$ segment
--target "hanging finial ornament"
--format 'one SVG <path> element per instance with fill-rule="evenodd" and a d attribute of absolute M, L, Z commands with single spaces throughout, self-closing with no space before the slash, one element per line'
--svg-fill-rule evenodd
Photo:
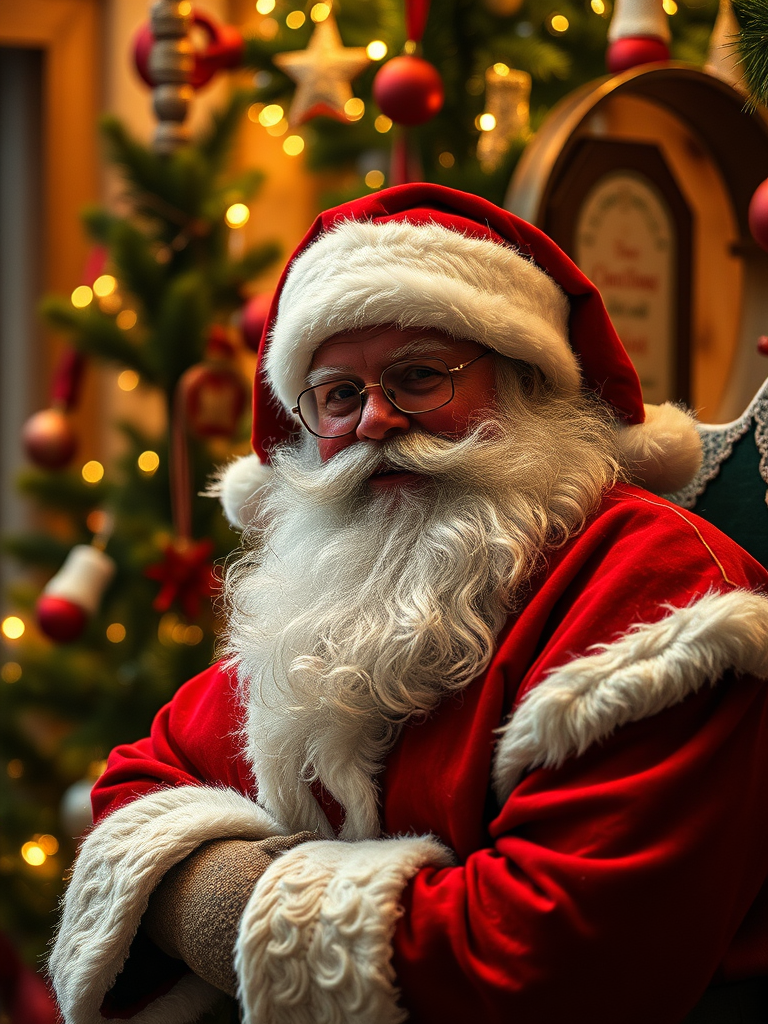
<path fill-rule="evenodd" d="M 670 60 L 669 42 L 671 37 L 667 16 L 663 8 L 662 0 L 616 0 L 613 15 L 608 34 L 609 45 L 606 57 L 607 68 L 613 75 L 643 64 Z"/>
<path fill-rule="evenodd" d="M 190 83 L 194 64 L 194 53 L 189 34 L 192 19 L 190 3 L 171 0 L 158 0 L 151 7 L 150 30 L 154 40 L 148 59 L 148 69 L 153 85 L 153 106 L 158 122 L 153 139 L 153 148 L 160 153 L 170 154 L 189 141 L 189 130 L 184 123 L 193 93 Z"/>
<path fill-rule="evenodd" d="M 733 10 L 731 0 L 720 0 L 718 15 L 713 28 L 705 71 L 723 80 L 741 92 L 747 92 L 737 48 L 740 29 Z"/>
<path fill-rule="evenodd" d="M 273 57 L 273 63 L 298 85 L 289 112 L 289 123 L 294 127 L 320 115 L 331 117 L 344 122 L 349 120 L 344 109 L 346 103 L 353 98 L 350 82 L 367 67 L 370 60 L 364 47 L 344 47 L 334 18 L 332 14 L 317 24 L 306 49 L 278 54 Z"/>

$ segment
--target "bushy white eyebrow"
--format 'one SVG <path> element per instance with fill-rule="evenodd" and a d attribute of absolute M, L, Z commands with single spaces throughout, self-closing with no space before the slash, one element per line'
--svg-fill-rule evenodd
<path fill-rule="evenodd" d="M 448 351 L 450 345 L 443 340 L 435 338 L 413 339 L 392 352 L 390 358 L 393 363 L 412 356 L 427 355 Z M 362 379 L 358 373 L 348 366 L 329 366 L 311 370 L 307 375 L 306 381 L 308 388 L 335 379 Z"/>

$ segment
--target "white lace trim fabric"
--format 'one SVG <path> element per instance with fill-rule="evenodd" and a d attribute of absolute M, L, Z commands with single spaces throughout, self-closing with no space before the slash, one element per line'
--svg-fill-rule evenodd
<path fill-rule="evenodd" d="M 703 458 L 701 467 L 691 482 L 676 492 L 664 494 L 664 497 L 683 508 L 692 509 L 708 486 L 718 475 L 724 462 L 731 456 L 735 444 L 753 427 L 756 442 L 760 457 L 759 469 L 761 477 L 768 487 L 768 381 L 767 379 L 740 418 L 726 424 L 698 424 L 697 428 L 702 440 Z M 768 488 L 764 499 L 768 505 Z"/>

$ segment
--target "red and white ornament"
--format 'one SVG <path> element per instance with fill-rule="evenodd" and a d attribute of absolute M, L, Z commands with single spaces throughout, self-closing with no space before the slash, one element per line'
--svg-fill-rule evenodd
<path fill-rule="evenodd" d="M 387 62 L 376 74 L 373 84 L 373 97 L 384 114 L 397 124 L 408 126 L 420 125 L 434 117 L 442 108 L 444 100 L 444 87 L 439 71 L 432 64 L 420 57 L 408 55 L 400 55 Z"/>
<path fill-rule="evenodd" d="M 82 633 L 90 617 L 97 611 L 104 593 L 112 579 L 116 568 L 114 561 L 101 549 L 92 545 L 77 545 L 70 552 L 61 568 L 45 587 L 37 603 L 36 610 L 38 624 L 45 635 L 57 643 L 68 643 L 77 639 Z"/>
<path fill-rule="evenodd" d="M 756 189 L 749 204 L 748 217 L 750 231 L 754 239 L 764 250 L 768 251 L 768 179 L 765 179 Z"/>
<path fill-rule="evenodd" d="M 606 56 L 607 69 L 614 75 L 630 68 L 648 63 L 670 60 L 669 42 L 671 37 L 667 16 L 663 8 L 662 0 L 616 0 L 608 35 L 609 46 Z"/>
<path fill-rule="evenodd" d="M 203 49 L 194 51 L 190 84 L 194 90 L 206 85 L 220 70 L 239 67 L 243 63 L 244 49 L 244 38 L 237 28 L 233 26 L 220 24 L 207 14 L 195 9 L 192 13 L 192 22 L 203 30 L 208 39 Z M 133 59 L 138 74 L 148 86 L 153 87 L 157 84 L 152 73 L 151 62 L 152 50 L 156 40 L 149 23 L 145 23 L 137 30 L 133 43 Z"/>

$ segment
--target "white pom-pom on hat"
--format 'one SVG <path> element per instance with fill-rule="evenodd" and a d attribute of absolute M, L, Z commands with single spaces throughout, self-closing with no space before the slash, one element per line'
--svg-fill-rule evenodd
<path fill-rule="evenodd" d="M 258 503 L 258 491 L 271 480 L 272 468 L 264 463 L 254 453 L 234 460 L 218 468 L 205 494 L 219 499 L 227 519 L 234 529 L 241 530 L 248 526 L 256 514 Z"/>
<path fill-rule="evenodd" d="M 659 405 L 645 405 L 645 423 L 638 425 L 620 427 L 618 435 L 623 461 L 634 482 L 656 493 L 671 493 L 686 485 L 694 476 L 700 467 L 702 459 L 702 443 L 692 415 L 684 409 L 671 403 Z"/>

